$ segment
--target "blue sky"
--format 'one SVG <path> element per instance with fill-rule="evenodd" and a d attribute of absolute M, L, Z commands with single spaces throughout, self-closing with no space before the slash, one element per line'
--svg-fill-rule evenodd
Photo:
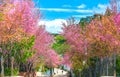
<path fill-rule="evenodd" d="M 79 21 L 80 19 L 80 18 L 93 15 L 93 14 L 97 13 L 104 14 L 106 7 L 109 6 L 109 0 L 32 0 L 35 2 L 35 6 L 38 8 L 40 8 L 40 11 L 42 15 L 42 17 L 39 23 L 41 25 L 46 25 L 46 30 L 49 32 L 53 33 L 57 33 L 63 31 L 61 30 L 62 24 L 61 26 L 62 22 L 66 23 L 66 19 L 70 18 L 71 17 L 75 17 L 76 21 Z"/>

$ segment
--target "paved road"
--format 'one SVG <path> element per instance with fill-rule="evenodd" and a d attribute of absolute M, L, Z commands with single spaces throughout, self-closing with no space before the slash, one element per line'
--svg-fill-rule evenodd
<path fill-rule="evenodd" d="M 60 69 L 54 68 L 54 73 L 53 77 L 68 77 L 68 72 Z M 49 76 L 44 74 L 40 72 L 37 72 L 36 75 L 38 77 L 49 77 Z"/>

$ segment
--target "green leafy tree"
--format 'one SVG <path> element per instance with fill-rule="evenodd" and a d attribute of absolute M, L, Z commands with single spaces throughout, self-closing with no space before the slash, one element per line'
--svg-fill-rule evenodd
<path fill-rule="evenodd" d="M 55 41 L 55 42 L 52 46 L 52 47 L 58 54 L 62 55 L 67 51 L 65 50 L 69 50 L 69 45 L 64 42 L 66 41 L 65 38 L 61 35 L 57 35 L 54 37 Z"/>
<path fill-rule="evenodd" d="M 120 75 L 120 71 L 119 73 L 120 69 L 120 55 L 118 55 L 116 61 L 116 70 L 118 77 Z"/>

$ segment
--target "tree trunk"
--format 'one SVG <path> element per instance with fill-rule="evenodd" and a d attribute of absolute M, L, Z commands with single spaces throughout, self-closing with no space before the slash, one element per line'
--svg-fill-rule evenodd
<path fill-rule="evenodd" d="M 109 62 L 108 57 L 106 57 L 106 61 L 107 65 L 106 63 L 107 68 L 106 66 L 106 73 L 108 77 L 108 67 L 109 69 L 108 62 Z"/>
<path fill-rule="evenodd" d="M 77 71 L 79 70 L 75 71 L 75 77 L 79 77 L 79 71 Z"/>
<path fill-rule="evenodd" d="M 100 77 L 102 75 L 103 63 L 102 57 L 100 60 Z"/>
<path fill-rule="evenodd" d="M 116 77 L 116 53 L 114 53 L 114 77 Z"/>
<path fill-rule="evenodd" d="M 13 72 L 14 68 L 13 69 L 14 61 L 14 57 L 11 57 L 11 76 L 13 76 Z"/>
<path fill-rule="evenodd" d="M 3 56 L 1 56 L 1 69 L 2 67 L 1 73 L 1 77 L 4 77 L 4 63 Z"/>
<path fill-rule="evenodd" d="M 54 77 L 52 75 L 52 68 L 50 68 L 50 77 Z"/>
<path fill-rule="evenodd" d="M 72 70 L 70 69 L 69 73 L 69 77 L 72 77 Z"/>

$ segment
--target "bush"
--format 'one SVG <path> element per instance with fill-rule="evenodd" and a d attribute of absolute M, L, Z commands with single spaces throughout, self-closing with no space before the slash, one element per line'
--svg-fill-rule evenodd
<path fill-rule="evenodd" d="M 5 68 L 4 72 L 5 70 L 5 76 L 11 76 L 11 68 Z M 13 70 L 13 75 L 15 76 L 19 74 L 19 70 L 16 68 L 14 69 Z"/>

